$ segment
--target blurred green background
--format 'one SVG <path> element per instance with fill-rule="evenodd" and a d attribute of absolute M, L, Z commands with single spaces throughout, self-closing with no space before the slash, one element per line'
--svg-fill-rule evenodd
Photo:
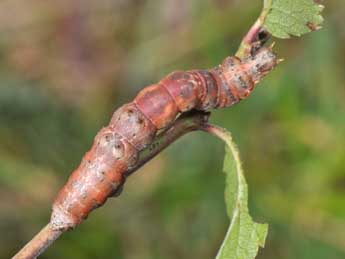
<path fill-rule="evenodd" d="M 56 194 L 90 146 L 97 131 L 108 122 L 113 111 L 122 104 L 131 100 L 139 90 L 174 70 L 213 67 L 235 51 L 242 37 L 259 14 L 262 0 L 238 0 L 110 0 L 86 1 L 0 0 L 0 258 L 9 258 L 42 227 L 48 222 L 52 203 Z M 326 8 L 324 28 L 301 39 L 277 40 L 276 51 L 287 60 L 265 80 L 249 99 L 234 107 L 213 112 L 212 122 L 231 130 L 240 149 L 249 186 L 251 212 L 256 221 L 270 223 L 266 249 L 260 250 L 259 259 L 345 259 L 345 4 L 344 0 L 325 1 Z M 193 133 L 178 141 L 128 180 L 123 194 L 92 214 L 87 221 L 74 231 L 65 234 L 40 258 L 121 258 L 126 259 L 185 258 L 214 259 L 228 226 L 223 198 L 224 182 L 222 171 L 223 145 L 219 140 L 201 133 Z"/>

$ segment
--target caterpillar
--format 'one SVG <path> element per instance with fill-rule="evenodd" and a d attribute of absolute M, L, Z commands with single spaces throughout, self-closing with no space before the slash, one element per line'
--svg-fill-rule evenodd
<path fill-rule="evenodd" d="M 50 222 L 53 228 L 66 230 L 73 228 L 85 220 L 91 211 L 103 205 L 108 198 L 119 195 L 121 191 L 126 178 L 126 173 L 135 166 L 140 151 L 152 143 L 158 131 L 166 128 L 173 123 L 180 114 L 193 110 L 208 111 L 214 109 L 229 107 L 248 97 L 257 83 L 275 67 L 280 62 L 271 47 L 263 47 L 243 59 L 234 56 L 226 58 L 220 66 L 207 70 L 176 71 L 163 78 L 159 83 L 147 87 L 140 91 L 133 101 L 124 105 L 114 112 L 109 125 L 99 131 L 90 150 L 85 154 L 79 167 L 75 170 L 59 193 L 54 203 Z"/>

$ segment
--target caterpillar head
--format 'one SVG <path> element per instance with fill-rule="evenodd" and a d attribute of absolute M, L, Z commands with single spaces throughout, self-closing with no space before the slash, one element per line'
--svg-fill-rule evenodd
<path fill-rule="evenodd" d="M 252 81 L 256 84 L 280 63 L 282 60 L 278 59 L 277 55 L 273 52 L 272 47 L 263 47 L 260 49 L 251 56 L 243 61 L 243 65 L 248 74 L 252 77 Z"/>
<path fill-rule="evenodd" d="M 247 98 L 251 93 L 258 82 L 273 69 L 275 68 L 280 61 L 278 59 L 276 54 L 272 51 L 272 47 L 262 47 L 256 51 L 248 57 L 242 60 L 235 56 L 226 58 L 221 66 L 223 76 L 230 87 L 229 91 L 230 90 L 232 94 L 237 100 L 241 100 Z"/>

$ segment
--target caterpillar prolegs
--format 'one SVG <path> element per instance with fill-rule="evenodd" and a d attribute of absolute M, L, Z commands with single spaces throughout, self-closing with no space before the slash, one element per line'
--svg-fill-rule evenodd
<path fill-rule="evenodd" d="M 127 171 L 136 164 L 139 152 L 152 143 L 158 131 L 167 127 L 174 122 L 178 115 L 194 109 L 204 111 L 231 106 L 248 97 L 258 82 L 279 63 L 277 56 L 273 52 L 271 48 L 263 47 L 250 56 L 242 60 L 236 57 L 227 57 L 221 65 L 209 70 L 194 70 L 185 72 L 181 71 L 174 72 L 163 79 L 157 84 L 146 87 L 137 95 L 133 102 L 124 105 L 115 112 L 108 126 L 102 129 L 96 136 L 91 150 L 86 153 L 79 167 L 74 171 L 54 202 L 51 220 L 51 225 L 57 229 L 67 229 L 72 228 L 81 223 L 89 214 L 92 210 L 104 204 L 108 197 L 117 195 L 123 186 Z"/>

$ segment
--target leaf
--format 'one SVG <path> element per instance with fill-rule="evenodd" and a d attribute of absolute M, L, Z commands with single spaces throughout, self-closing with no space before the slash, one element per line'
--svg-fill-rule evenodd
<path fill-rule="evenodd" d="M 235 144 L 233 143 L 231 135 L 229 132 L 223 131 L 222 135 L 227 145 L 224 166 L 224 171 L 226 175 L 226 179 L 225 200 L 227 208 L 227 213 L 231 221 L 230 225 L 225 238 L 216 258 L 217 259 L 251 259 L 255 258 L 258 252 L 259 246 L 264 247 L 266 237 L 268 230 L 268 225 L 255 223 L 249 214 L 248 205 L 248 187 L 244 176 L 238 151 Z"/>
<path fill-rule="evenodd" d="M 318 30 L 323 21 L 323 18 L 320 14 L 324 7 L 324 6 L 318 4 L 313 0 L 265 0 L 266 18 L 265 17 L 264 27 L 274 36 L 280 38 L 290 38 L 291 35 L 298 36 L 308 33 L 315 30 Z"/>

